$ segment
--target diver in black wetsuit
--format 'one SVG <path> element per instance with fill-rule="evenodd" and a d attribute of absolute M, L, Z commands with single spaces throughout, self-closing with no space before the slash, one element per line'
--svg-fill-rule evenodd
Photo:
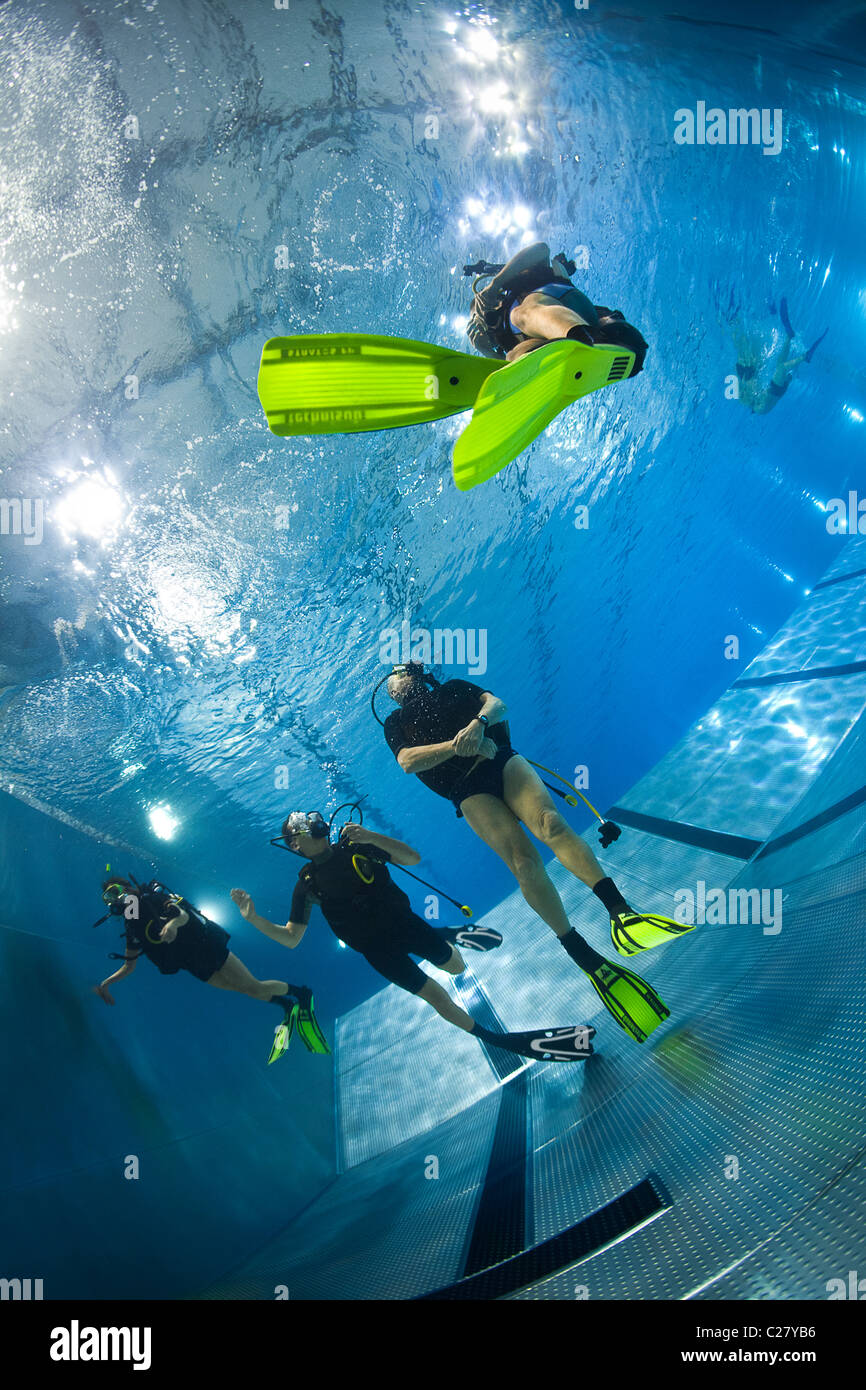
<path fill-rule="evenodd" d="M 606 876 L 591 849 L 556 810 L 547 789 L 528 761 L 512 749 L 504 702 L 478 684 L 456 679 L 441 684 L 418 663 L 411 662 L 396 666 L 386 679 L 388 695 L 401 707 L 384 720 L 384 735 L 401 768 L 453 803 L 458 817 L 464 817 L 475 833 L 501 857 L 514 876 L 527 903 L 550 928 L 571 958 L 584 970 L 601 959 L 570 925 L 563 903 L 527 830 L 543 843 L 570 872 L 594 892 L 610 915 L 631 911 L 611 878 Z"/>
<path fill-rule="evenodd" d="M 258 981 L 229 948 L 230 934 L 199 912 L 188 902 L 154 880 L 142 886 L 126 879 L 116 877 L 103 882 L 102 897 L 109 911 L 101 922 L 112 916 L 124 916 L 126 951 L 122 954 L 112 953 L 112 958 L 124 960 L 124 964 L 94 989 L 106 1004 L 114 1005 L 108 986 L 130 976 L 142 953 L 154 963 L 162 974 L 175 974 L 182 969 L 214 987 L 235 991 L 253 998 L 277 1004 L 288 1014 L 296 1002 L 304 1003 L 312 996 L 309 988 L 277 980 Z"/>
<path fill-rule="evenodd" d="M 555 340 L 570 339 L 589 345 L 603 343 L 623 347 L 636 355 L 631 377 L 641 372 L 648 345 L 638 330 L 617 310 L 594 304 L 570 280 L 576 266 L 561 253 L 551 261 L 549 247 L 543 242 L 522 249 L 503 266 L 485 263 L 464 267 L 464 273 L 477 275 L 473 283 L 473 307 L 467 332 L 476 350 L 483 355 L 512 361 Z M 479 290 L 479 281 L 493 274 L 489 284 Z"/>
<path fill-rule="evenodd" d="M 484 1028 L 454 1002 L 442 986 L 426 974 L 411 957 L 416 955 L 454 976 L 467 967 L 454 942 L 462 937 L 477 939 L 469 943 L 486 950 L 501 943 L 501 935 L 483 927 L 436 929 L 415 914 L 406 894 L 392 880 L 386 864 L 417 865 L 422 857 L 405 843 L 352 823 L 342 826 L 338 844 L 330 844 L 328 824 L 319 813 L 293 812 L 282 826 L 286 846 L 309 862 L 301 869 L 293 894 L 289 922 L 281 927 L 258 914 L 250 895 L 236 888 L 231 895 L 245 919 L 271 939 L 294 949 L 305 935 L 313 905 L 318 905 L 337 938 L 363 955 L 372 968 L 394 984 L 428 1002 L 446 1021 L 490 1044 L 537 1059 L 565 1061 L 583 1060 L 591 1054 L 594 1029 L 583 1026 L 522 1034 L 500 1033 Z"/>

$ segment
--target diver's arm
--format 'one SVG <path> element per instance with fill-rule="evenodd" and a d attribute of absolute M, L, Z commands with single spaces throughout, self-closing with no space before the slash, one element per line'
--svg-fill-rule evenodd
<path fill-rule="evenodd" d="M 489 692 L 484 692 L 482 705 L 476 718 L 482 715 L 486 718 L 489 725 L 497 724 L 504 721 L 507 717 L 507 707 L 504 701 Z"/>
<path fill-rule="evenodd" d="M 114 1005 L 114 1000 L 108 989 L 109 985 L 125 978 L 134 970 L 137 959 L 138 953 L 134 956 L 128 956 L 121 967 L 99 985 L 93 986 L 93 990 L 107 1005 Z"/>
<path fill-rule="evenodd" d="M 455 755 L 453 741 L 443 743 L 403 748 L 397 756 L 398 765 L 407 773 L 416 774 L 427 771 L 447 761 Z"/>
<path fill-rule="evenodd" d="M 273 923 L 256 912 L 253 900 L 244 890 L 232 889 L 231 896 L 244 919 L 269 938 L 288 948 L 294 948 L 299 944 L 307 928 L 308 920 L 294 922 L 290 920 L 285 926 Z"/>
<path fill-rule="evenodd" d="M 354 839 L 374 846 L 384 851 L 395 864 L 406 866 L 419 864 L 421 860 L 421 855 L 405 843 L 391 837 L 357 826 L 352 826 L 351 831 L 358 834 L 346 836 L 347 843 L 353 843 Z"/>
<path fill-rule="evenodd" d="M 482 703 L 478 713 L 456 736 L 454 742 L 455 751 L 461 756 L 487 756 L 482 752 L 485 741 L 485 723 L 481 722 L 482 715 L 490 726 L 506 719 L 507 709 L 505 702 L 486 690 L 482 695 Z"/>
<path fill-rule="evenodd" d="M 101 988 L 105 987 L 129 976 L 134 971 L 138 956 L 134 957 L 128 957 L 122 966 L 116 971 L 102 982 Z"/>
<path fill-rule="evenodd" d="M 176 914 L 168 919 L 162 928 L 159 934 L 160 940 L 166 943 L 173 941 L 177 934 L 178 929 L 189 922 L 189 917 L 188 912 L 176 905 Z"/>
<path fill-rule="evenodd" d="M 247 919 L 258 930 L 271 939 L 288 948 L 294 948 L 298 945 L 306 930 L 308 923 L 290 921 L 284 926 L 273 923 L 257 914 Z"/>

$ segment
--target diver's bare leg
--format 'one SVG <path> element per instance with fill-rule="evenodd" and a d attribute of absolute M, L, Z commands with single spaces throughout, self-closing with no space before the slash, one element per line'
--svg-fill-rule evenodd
<path fill-rule="evenodd" d="M 472 1032 L 474 1027 L 474 1021 L 448 994 L 444 988 L 432 979 L 428 979 L 422 989 L 417 992 L 417 996 L 432 1006 L 444 1019 L 467 1032 Z"/>
<path fill-rule="evenodd" d="M 534 351 L 546 345 L 548 340 L 540 338 L 531 338 L 522 340 L 506 354 L 506 361 L 511 362 L 516 360 L 530 352 Z"/>
<path fill-rule="evenodd" d="M 260 981 L 253 976 L 239 958 L 230 952 L 222 967 L 209 978 L 207 983 L 218 988 L 235 991 L 260 1000 L 269 1000 L 275 995 L 285 995 L 288 991 L 289 987 L 287 982 L 275 980 Z"/>
<path fill-rule="evenodd" d="M 566 935 L 571 928 L 561 900 L 545 869 L 538 850 L 528 837 L 513 811 L 501 800 L 486 792 L 465 798 L 460 807 L 467 822 L 473 830 L 506 864 L 516 879 L 526 902 L 559 938 Z"/>
<path fill-rule="evenodd" d="M 503 778 L 505 801 L 530 832 L 545 844 L 568 870 L 592 889 L 605 875 L 590 847 L 568 824 L 554 806 L 551 796 L 536 772 L 522 756 L 514 755 L 505 765 Z"/>
<path fill-rule="evenodd" d="M 548 341 L 564 339 L 573 326 L 587 326 L 587 321 L 574 311 L 563 306 L 560 300 L 537 291 L 528 295 L 510 312 L 513 326 L 528 337 L 542 338 Z"/>

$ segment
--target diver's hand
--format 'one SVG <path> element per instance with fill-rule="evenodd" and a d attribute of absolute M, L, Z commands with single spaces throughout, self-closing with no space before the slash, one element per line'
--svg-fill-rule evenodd
<path fill-rule="evenodd" d="M 113 1005 L 116 1003 L 107 988 L 106 981 L 100 984 L 93 986 L 93 992 L 99 996 L 107 1005 Z"/>
<path fill-rule="evenodd" d="M 484 737 L 478 750 L 478 755 L 486 759 L 491 760 L 496 757 L 497 749 L 497 745 L 488 737 Z"/>
<path fill-rule="evenodd" d="M 159 939 L 164 943 L 169 943 L 175 940 L 177 933 L 178 925 L 175 919 L 171 919 L 163 928 L 159 934 Z"/>
<path fill-rule="evenodd" d="M 464 757 L 474 756 L 478 754 L 485 736 L 484 731 L 486 727 L 476 720 L 455 735 L 453 746 L 457 755 Z"/>
<path fill-rule="evenodd" d="M 340 841 L 347 844 L 369 841 L 370 836 L 370 832 L 365 830 L 360 824 L 348 822 L 342 827 L 340 833 Z"/>
<path fill-rule="evenodd" d="M 232 900 L 238 908 L 243 918 L 247 920 L 252 920 L 256 915 L 254 903 L 250 895 L 243 890 L 237 889 L 232 889 L 230 893 Z"/>

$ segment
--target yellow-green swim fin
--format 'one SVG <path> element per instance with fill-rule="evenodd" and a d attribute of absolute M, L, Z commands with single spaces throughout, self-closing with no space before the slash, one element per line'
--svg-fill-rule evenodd
<path fill-rule="evenodd" d="M 453 455 L 453 478 L 459 490 L 466 491 L 489 479 L 516 458 L 568 404 L 594 391 L 628 377 L 634 364 L 634 354 L 623 348 L 604 345 L 590 346 L 564 339 L 534 350 L 490 375 L 480 389 L 471 421 L 457 440 Z"/>
<path fill-rule="evenodd" d="M 281 436 L 353 433 L 394 428 L 443 418 L 472 408 L 487 377 L 503 368 L 501 361 L 457 352 L 432 344 L 386 336 L 346 333 L 272 338 L 264 344 L 258 378 L 258 393 L 272 432 Z"/>
<path fill-rule="evenodd" d="M 669 942 L 695 930 L 695 924 L 683 923 L 661 915 L 635 913 L 629 909 L 611 917 L 611 937 L 618 953 L 624 956 L 630 956 Z"/>
<path fill-rule="evenodd" d="M 297 1004 L 286 1015 L 284 1022 L 275 1029 L 274 1040 L 268 1060 L 268 1065 L 272 1064 L 285 1054 L 288 1049 L 298 1018 L 299 1009 Z"/>

